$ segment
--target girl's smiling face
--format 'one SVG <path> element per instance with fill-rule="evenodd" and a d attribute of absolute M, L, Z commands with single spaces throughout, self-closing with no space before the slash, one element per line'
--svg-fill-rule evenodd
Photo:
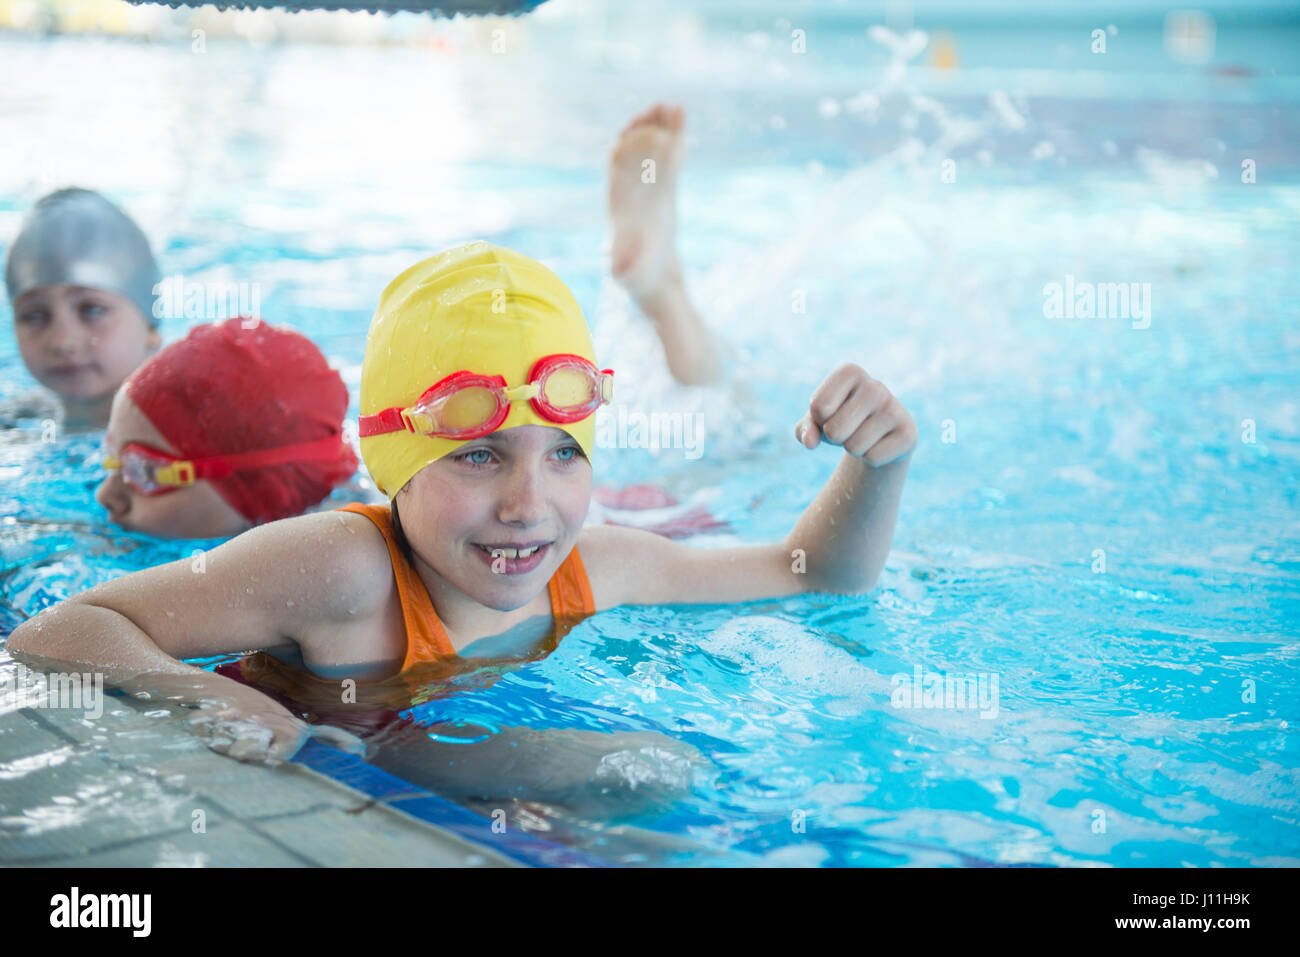
<path fill-rule="evenodd" d="M 537 597 L 577 542 L 590 502 L 592 467 L 578 443 L 560 428 L 529 425 L 502 430 L 472 441 L 422 469 L 394 498 L 403 531 L 413 554 L 433 576 L 429 590 L 444 617 L 466 598 L 497 611 L 516 611 Z"/>
<path fill-rule="evenodd" d="M 200 479 L 191 485 L 158 495 L 142 495 L 124 481 L 121 470 L 112 470 L 98 487 L 95 496 L 98 503 L 108 510 L 110 519 L 122 528 L 164 538 L 211 538 L 232 536 L 251 527 L 249 521 L 229 504 L 208 481 Z M 180 454 L 133 402 L 124 389 L 115 398 L 104 441 L 106 454 L 118 456 L 125 445 L 135 442 L 173 455 Z"/>

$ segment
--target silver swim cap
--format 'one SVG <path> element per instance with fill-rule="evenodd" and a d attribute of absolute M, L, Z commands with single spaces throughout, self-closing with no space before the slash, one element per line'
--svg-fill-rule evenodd
<path fill-rule="evenodd" d="M 134 221 L 100 194 L 86 189 L 68 188 L 50 194 L 37 201 L 8 251 L 5 279 L 11 303 L 32 288 L 63 283 L 117 292 L 136 304 L 152 328 L 159 323 L 154 314 L 154 287 L 162 280 L 146 237 Z"/>

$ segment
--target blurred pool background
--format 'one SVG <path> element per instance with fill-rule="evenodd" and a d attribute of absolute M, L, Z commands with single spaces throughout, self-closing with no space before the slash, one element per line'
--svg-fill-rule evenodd
<path fill-rule="evenodd" d="M 791 434 L 812 389 L 840 361 L 857 361 L 908 405 L 921 431 L 889 564 L 875 593 L 862 599 L 815 596 L 736 607 L 625 608 L 587 620 L 550 657 L 419 712 L 494 723 L 659 729 L 698 744 L 719 766 L 678 809 L 635 822 L 778 865 L 997 863 L 1232 866 L 1300 863 L 1297 651 L 1300 647 L 1299 366 L 1300 16 L 1294 4 L 1201 4 L 1190 14 L 1160 4 L 599 2 L 552 0 L 518 21 L 194 11 L 1 2 L 0 63 L 0 243 L 7 243 L 36 197 L 69 183 L 102 190 L 142 222 L 165 272 L 199 284 L 254 283 L 264 318 L 308 332 L 356 390 L 369 311 L 389 278 L 432 250 L 483 237 L 543 259 L 574 289 L 610 362 L 644 409 L 707 412 L 705 452 L 608 450 L 595 462 L 599 482 L 653 481 L 706 504 L 733 529 L 699 544 L 782 537 L 836 465 L 832 450 L 800 451 Z M 618 128 L 655 99 L 687 106 L 688 154 L 680 189 L 680 250 L 701 310 L 742 353 L 751 405 L 670 390 L 646 329 L 606 278 L 605 160 Z M 148 542 L 109 527 L 93 502 L 98 436 L 40 438 L 37 427 L 0 442 L 3 614 L 14 620 L 108 577 L 183 555 L 196 543 Z M 999 713 L 892 707 L 893 677 L 924 672 L 998 676 Z M 1052 319 L 1043 289 L 1068 282 L 1150 284 L 1148 317 Z M 0 337 L 0 400 L 32 388 L 9 331 Z M 197 318 L 163 326 L 177 339 Z"/>

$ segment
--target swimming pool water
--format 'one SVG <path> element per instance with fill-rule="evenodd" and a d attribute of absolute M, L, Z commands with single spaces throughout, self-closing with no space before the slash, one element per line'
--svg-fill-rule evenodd
<path fill-rule="evenodd" d="M 734 861 L 788 864 L 1294 865 L 1300 863 L 1297 653 L 1300 649 L 1300 401 L 1297 387 L 1300 221 L 1295 24 L 1219 26 L 1219 60 L 1259 67 L 1246 77 L 1167 67 L 1155 25 L 1120 23 L 1121 57 L 1103 64 L 1074 53 L 1075 22 L 1045 24 L 1008 43 L 996 27 L 954 27 L 965 65 L 952 75 L 901 63 L 891 88 L 888 56 L 847 13 L 830 43 L 792 60 L 778 11 L 691 13 L 682 5 L 628 56 L 624 19 L 607 11 L 607 30 L 573 34 L 562 10 L 524 32 L 518 57 L 491 57 L 468 26 L 448 27 L 455 54 L 405 49 L 211 47 L 203 59 L 182 48 L 0 38 L 0 112 L 14 131 L 0 166 L 0 237 L 42 190 L 73 181 L 107 190 L 141 218 L 168 275 L 259 283 L 264 317 L 309 332 L 356 390 L 368 313 L 385 281 L 427 251 L 476 235 L 529 252 L 556 268 L 578 295 L 609 361 L 642 407 L 705 410 L 709 429 L 703 456 L 608 449 L 596 461 L 598 482 L 657 481 L 683 496 L 701 493 L 730 530 L 703 543 L 783 537 L 837 463 L 832 450 L 801 451 L 791 434 L 811 391 L 837 363 L 853 360 L 889 384 L 921 430 L 887 570 L 869 597 L 809 596 L 747 605 L 616 609 L 583 622 L 549 657 L 415 709 L 417 717 L 574 728 L 658 730 L 694 744 L 714 762 L 676 808 L 626 822 L 734 853 Z M 691 134 L 680 204 L 681 248 L 701 310 L 736 347 L 753 401 L 667 390 L 644 328 L 603 278 L 605 150 L 627 116 L 658 96 L 684 100 Z M 40 443 L 34 431 L 0 445 L 3 598 L 23 615 L 114 575 L 186 554 L 205 543 L 156 543 L 109 528 L 93 505 L 97 436 Z M 1057 319 L 1044 314 L 1044 286 L 1069 282 L 1150 284 L 1149 317 Z M 896 678 L 917 670 L 997 679 L 996 717 L 971 709 L 895 706 Z M 31 386 L 9 337 L 0 343 L 5 396 Z M 92 90 L 70 79 L 89 60 L 109 68 Z M 1042 62 L 1052 44 L 1072 50 L 1066 61 Z"/>

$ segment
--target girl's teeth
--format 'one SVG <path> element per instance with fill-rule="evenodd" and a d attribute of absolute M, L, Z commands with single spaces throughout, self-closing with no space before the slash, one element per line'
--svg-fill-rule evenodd
<path fill-rule="evenodd" d="M 529 557 L 541 547 L 539 545 L 531 548 L 521 550 L 512 548 L 506 548 L 486 549 L 495 556 L 498 554 L 510 559 L 523 558 Z"/>

